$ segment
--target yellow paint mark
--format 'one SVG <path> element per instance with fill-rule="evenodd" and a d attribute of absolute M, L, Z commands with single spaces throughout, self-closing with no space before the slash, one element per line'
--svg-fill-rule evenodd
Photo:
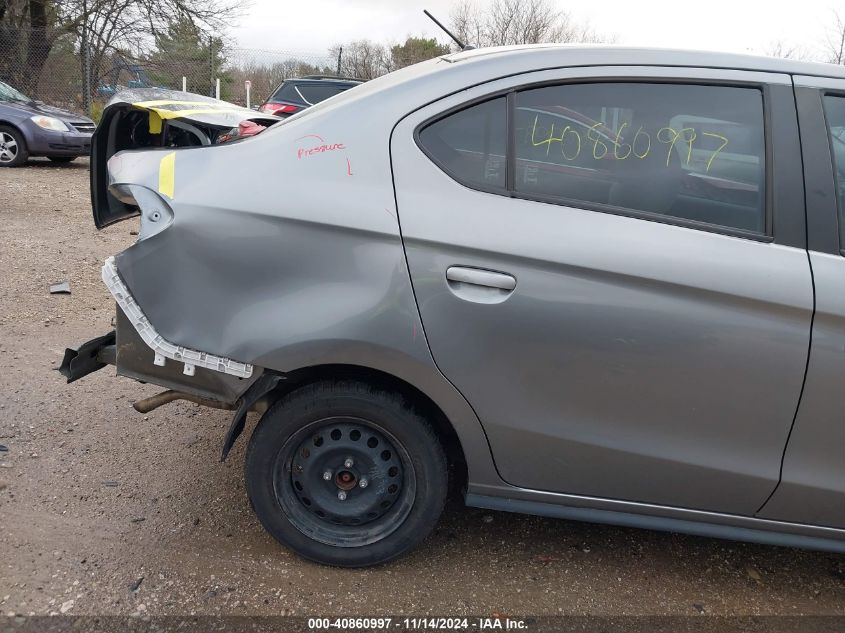
<path fill-rule="evenodd" d="M 243 116 L 248 113 L 253 115 L 252 111 L 225 102 L 211 103 L 196 101 L 157 100 L 153 101 L 134 102 L 132 106 L 149 112 L 149 130 L 151 134 L 160 134 L 162 129 L 162 121 L 171 119 L 188 118 L 192 116 L 204 114 L 230 114 Z M 175 106 L 189 106 L 181 108 L 171 109 Z"/>
<path fill-rule="evenodd" d="M 161 158 L 159 170 L 159 192 L 164 195 L 168 196 L 170 199 L 174 199 L 175 171 L 175 162 L 176 152 L 170 152 Z"/>
<path fill-rule="evenodd" d="M 224 102 L 217 103 L 213 102 L 208 102 L 197 100 L 192 101 L 180 100 L 155 100 L 151 101 L 136 102 L 131 105 L 143 108 L 153 108 L 162 106 L 177 105 L 190 105 L 194 106 L 201 105 L 205 107 L 230 108 L 234 105 Z"/>
<path fill-rule="evenodd" d="M 135 106 L 148 110 L 151 114 L 151 133 L 157 133 L 152 131 L 152 125 L 153 113 L 157 116 L 159 121 L 172 119 L 185 118 L 200 114 L 233 114 L 242 116 L 255 113 L 232 106 L 227 108 L 213 107 L 204 107 L 192 109 L 174 110 L 167 110 L 159 108 L 138 106 L 136 103 Z"/>
<path fill-rule="evenodd" d="M 173 111 L 157 109 L 153 110 L 163 119 L 184 118 L 200 114 L 232 114 L 243 115 L 250 112 L 242 109 L 236 108 L 225 109 L 221 108 L 196 108 L 198 109 Z"/>
<path fill-rule="evenodd" d="M 149 134 L 160 134 L 162 129 L 162 118 L 155 111 L 151 110 L 149 113 Z"/>

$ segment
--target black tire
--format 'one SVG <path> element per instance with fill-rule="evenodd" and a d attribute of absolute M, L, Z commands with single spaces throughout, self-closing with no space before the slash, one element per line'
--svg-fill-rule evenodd
<path fill-rule="evenodd" d="M 48 156 L 48 159 L 54 163 L 63 164 L 69 163 L 75 160 L 78 157 L 70 156 Z"/>
<path fill-rule="evenodd" d="M 28 151 L 24 137 L 17 129 L 9 126 L 0 126 L 0 167 L 16 167 L 25 164 L 28 159 Z"/>
<path fill-rule="evenodd" d="M 246 488 L 252 506 L 263 526 L 273 537 L 303 557 L 324 564 L 342 567 L 365 567 L 393 560 L 417 546 L 433 529 L 443 509 L 449 484 L 445 454 L 430 424 L 402 396 L 356 381 L 325 381 L 304 386 L 279 400 L 263 415 L 250 440 L 245 461 Z"/>

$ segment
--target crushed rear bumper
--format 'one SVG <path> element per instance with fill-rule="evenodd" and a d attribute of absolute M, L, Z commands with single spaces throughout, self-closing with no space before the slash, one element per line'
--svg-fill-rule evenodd
<path fill-rule="evenodd" d="M 116 269 L 113 258 L 108 258 L 103 267 L 102 278 L 117 303 L 115 330 L 103 336 L 90 340 L 75 350 L 67 348 L 60 370 L 70 383 L 110 364 L 115 365 L 119 374 L 142 382 L 156 384 L 171 390 L 227 405 L 235 404 L 263 373 L 261 369 L 249 364 L 173 344 L 160 336 L 135 300 Z"/>
<path fill-rule="evenodd" d="M 144 413 L 174 400 L 187 400 L 211 407 L 235 411 L 222 448 L 221 461 L 225 459 L 236 440 L 244 429 L 247 411 L 264 412 L 269 405 L 272 392 L 280 388 L 284 375 L 259 370 L 252 372 L 250 377 L 243 378 L 197 365 L 191 374 L 179 369 L 178 363 L 171 362 L 160 366 L 151 361 L 152 350 L 118 305 L 115 330 L 85 343 L 77 349 L 66 349 L 59 371 L 70 383 L 100 369 L 108 364 L 116 365 L 118 374 L 143 382 L 167 387 L 168 391 L 135 403 L 135 409 Z"/>

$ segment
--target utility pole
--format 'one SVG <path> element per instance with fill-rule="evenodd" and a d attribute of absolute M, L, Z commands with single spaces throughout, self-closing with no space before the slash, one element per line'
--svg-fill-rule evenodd
<path fill-rule="evenodd" d="M 337 67 L 336 74 L 339 78 L 341 75 L 341 68 L 342 52 L 343 50 L 342 45 L 339 49 L 337 63 Z"/>
<path fill-rule="evenodd" d="M 92 111 L 91 94 L 90 45 L 89 40 L 88 19 L 88 0 L 82 0 L 83 15 L 82 32 L 80 47 L 81 59 L 82 81 L 82 98 L 84 111 L 90 116 Z"/>
<path fill-rule="evenodd" d="M 214 49 L 214 40 L 212 34 L 209 37 L 209 51 L 210 73 L 210 85 L 209 96 L 214 98 L 215 94 L 215 82 Z"/>

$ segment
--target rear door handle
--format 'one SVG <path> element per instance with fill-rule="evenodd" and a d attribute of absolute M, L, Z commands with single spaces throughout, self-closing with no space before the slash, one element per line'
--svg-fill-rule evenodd
<path fill-rule="evenodd" d="M 516 278 L 508 274 L 475 268 L 460 266 L 450 266 L 446 272 L 446 277 L 448 281 L 457 284 L 471 284 L 477 286 L 492 288 L 508 292 L 513 291 L 516 286 Z"/>

